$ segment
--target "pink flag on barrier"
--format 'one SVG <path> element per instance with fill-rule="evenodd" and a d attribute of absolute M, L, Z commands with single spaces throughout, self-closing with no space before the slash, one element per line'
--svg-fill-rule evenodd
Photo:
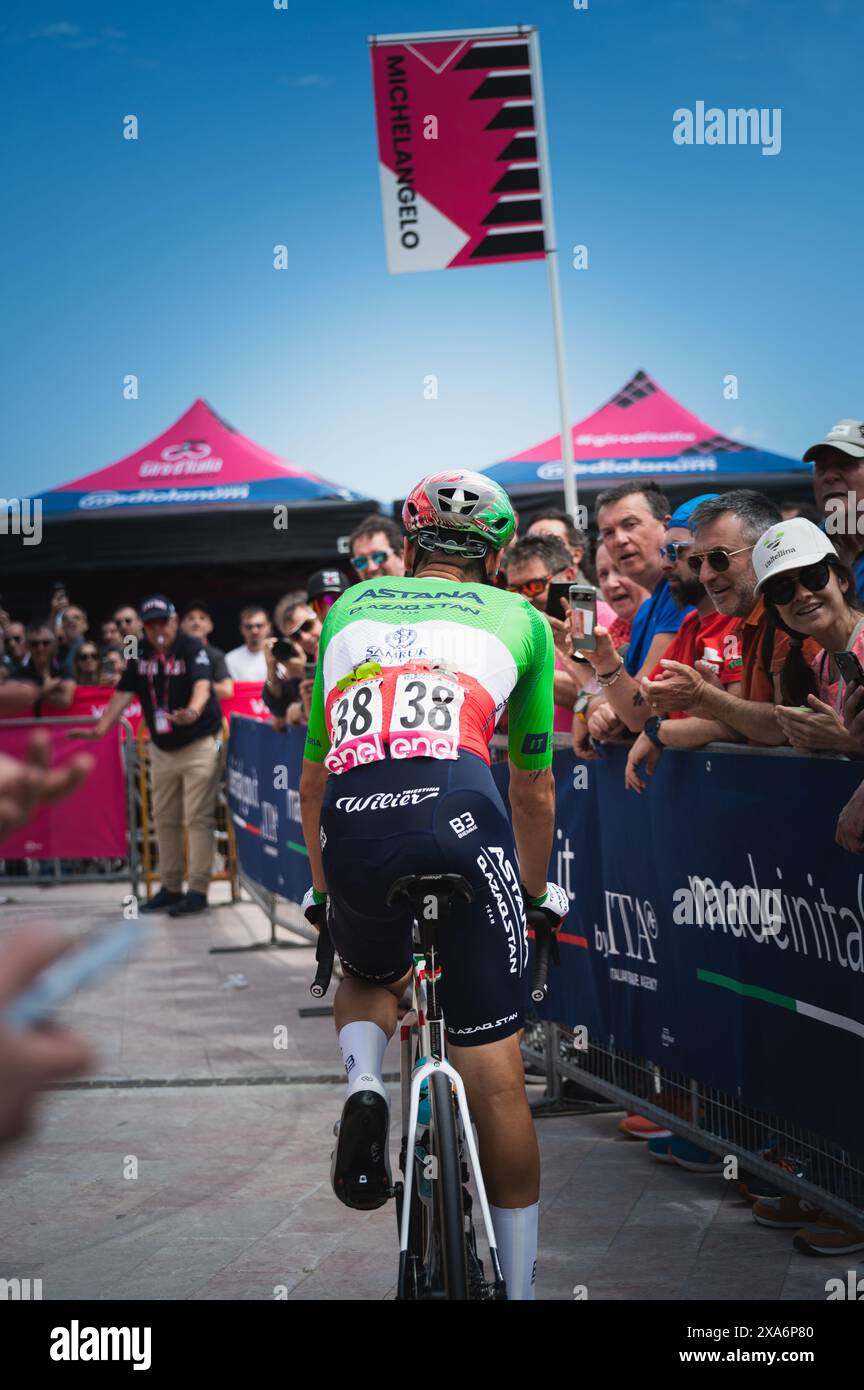
<path fill-rule="evenodd" d="M 542 258 L 546 255 L 537 105 L 541 97 L 529 31 L 500 29 L 465 33 L 376 36 L 370 42 L 379 149 L 379 167 L 389 272 L 393 273 Z"/>
<path fill-rule="evenodd" d="M 61 766 L 84 748 L 94 756 L 95 766 L 85 783 L 65 800 L 42 807 L 27 824 L 0 843 L 0 859 L 21 859 L 126 857 L 128 853 L 125 781 L 120 749 L 120 732 L 116 727 L 101 740 L 85 743 L 67 739 L 68 727 L 46 725 L 45 730 L 52 739 L 52 764 Z M 0 725 L 0 753 L 20 759 L 24 756 L 33 729 Z"/>

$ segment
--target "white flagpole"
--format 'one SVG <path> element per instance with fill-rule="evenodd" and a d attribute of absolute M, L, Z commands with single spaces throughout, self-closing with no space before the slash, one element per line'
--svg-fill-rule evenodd
<path fill-rule="evenodd" d="M 544 229 L 547 243 L 546 260 L 552 312 L 561 423 L 561 436 L 565 509 L 578 524 L 578 498 L 574 467 L 569 400 L 558 268 L 558 258 L 552 196 L 551 174 L 546 129 L 544 98 L 538 31 L 533 27 L 528 35 L 532 74 L 532 83 Z"/>

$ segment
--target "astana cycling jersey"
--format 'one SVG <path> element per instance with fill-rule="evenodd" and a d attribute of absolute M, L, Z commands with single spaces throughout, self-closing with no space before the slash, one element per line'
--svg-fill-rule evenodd
<path fill-rule="evenodd" d="M 328 611 L 321 634 L 305 756 L 337 773 L 385 758 L 429 757 L 454 760 L 465 749 L 489 761 L 488 744 L 503 710 L 508 707 L 508 752 L 515 766 L 532 770 L 548 767 L 552 759 L 554 649 L 550 626 L 526 598 L 479 582 L 383 576 L 351 586 Z"/>

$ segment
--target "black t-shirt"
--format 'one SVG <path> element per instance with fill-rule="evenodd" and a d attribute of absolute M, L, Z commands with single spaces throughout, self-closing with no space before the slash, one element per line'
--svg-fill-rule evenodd
<path fill-rule="evenodd" d="M 49 669 L 43 674 L 39 674 L 33 665 L 29 654 L 13 669 L 11 678 L 17 681 L 31 683 L 41 688 L 47 679 L 59 677 L 66 679 L 63 675 L 60 664 L 56 658 L 52 658 Z"/>
<path fill-rule="evenodd" d="M 12 668 L 10 679 L 26 683 L 31 683 L 41 690 L 44 685 L 46 679 L 54 678 L 69 679 L 63 675 L 60 664 L 56 658 L 52 658 L 49 669 L 43 676 L 35 671 L 29 653 L 18 666 Z M 43 698 L 41 694 L 34 697 L 33 714 L 34 718 L 42 718 L 47 709 L 48 715 L 63 713 L 55 707 L 43 705 Z"/>
<path fill-rule="evenodd" d="M 218 648 L 207 642 L 206 649 L 211 661 L 212 673 L 212 680 L 217 683 L 225 680 L 232 679 L 225 660 L 225 652 Z"/>
<path fill-rule="evenodd" d="M 207 650 L 199 640 L 178 630 L 171 651 L 160 657 L 147 639 L 142 639 L 139 657 L 129 659 L 116 689 L 138 695 L 153 743 L 160 749 L 175 750 L 205 737 L 220 733 L 222 728 L 222 712 L 212 684 L 213 678 L 212 664 Z M 209 698 L 199 718 L 190 725 L 173 725 L 169 734 L 156 733 L 153 696 L 155 692 L 155 706 L 170 712 L 189 706 L 195 682 L 203 679 L 210 681 Z"/>

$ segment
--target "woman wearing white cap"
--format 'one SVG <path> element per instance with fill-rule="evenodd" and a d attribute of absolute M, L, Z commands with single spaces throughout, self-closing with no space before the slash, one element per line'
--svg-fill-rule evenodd
<path fill-rule="evenodd" d="M 842 721 L 844 681 L 833 659 L 833 652 L 851 650 L 864 659 L 864 611 L 856 604 L 854 575 L 842 561 L 828 536 L 806 518 L 795 518 L 768 528 L 754 547 L 753 562 L 757 578 L 756 592 L 762 594 L 767 608 L 793 640 L 779 679 L 784 704 L 777 704 L 776 715 L 792 746 L 801 751 L 832 750 L 853 753 L 856 748 Z M 810 664 L 802 653 L 803 640 L 810 637 L 823 649 Z"/>

